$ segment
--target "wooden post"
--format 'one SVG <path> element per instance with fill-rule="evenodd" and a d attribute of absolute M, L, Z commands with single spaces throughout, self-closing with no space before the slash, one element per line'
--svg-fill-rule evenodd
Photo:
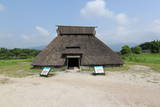
<path fill-rule="evenodd" d="M 66 58 L 67 60 L 67 69 L 69 69 L 68 64 L 68 58 Z"/>
<path fill-rule="evenodd" d="M 79 62 L 79 69 L 80 67 L 80 58 L 78 58 Z"/>

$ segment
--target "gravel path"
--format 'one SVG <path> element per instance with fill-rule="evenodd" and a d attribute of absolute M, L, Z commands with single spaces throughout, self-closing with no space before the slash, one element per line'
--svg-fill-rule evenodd
<path fill-rule="evenodd" d="M 46 78 L 37 76 L 34 76 L 22 78 L 11 78 L 3 76 L 0 76 L 0 82 L 6 78 L 7 82 L 0 83 L 0 94 L 1 98 L 0 103 L 0 107 L 160 107 L 160 73 L 150 72 L 145 71 L 151 69 L 144 66 L 135 65 L 131 67 L 129 71 L 122 71 L 106 72 L 106 76 L 94 76 L 89 73 L 85 72 L 76 73 L 72 72 L 57 72 L 54 76 Z"/>

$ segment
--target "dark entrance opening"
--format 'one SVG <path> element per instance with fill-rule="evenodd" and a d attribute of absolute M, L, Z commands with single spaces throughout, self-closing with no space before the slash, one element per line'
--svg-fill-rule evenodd
<path fill-rule="evenodd" d="M 79 68 L 79 63 L 80 65 L 79 60 L 79 58 L 68 58 L 68 69 L 73 69 L 75 67 Z"/>

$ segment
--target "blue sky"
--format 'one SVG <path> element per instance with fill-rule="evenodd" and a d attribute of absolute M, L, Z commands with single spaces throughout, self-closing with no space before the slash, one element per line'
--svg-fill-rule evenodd
<path fill-rule="evenodd" d="M 142 42 L 160 39 L 160 14 L 159 12 L 160 8 L 159 3 L 160 5 L 160 0 L 0 0 L 0 47 L 13 48 L 17 47 L 19 48 L 23 48 L 41 46 L 47 45 L 56 35 L 56 25 L 89 25 L 98 26 L 97 31 L 97 37 L 99 38 L 107 44 L 111 46 L 121 44 L 138 44 Z"/>

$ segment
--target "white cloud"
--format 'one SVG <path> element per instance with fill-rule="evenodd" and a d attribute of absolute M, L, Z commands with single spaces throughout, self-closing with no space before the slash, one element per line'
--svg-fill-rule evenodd
<path fill-rule="evenodd" d="M 113 12 L 111 11 L 107 8 L 106 7 L 106 2 L 103 0 L 93 0 L 88 2 L 87 2 L 85 6 L 85 7 L 80 10 L 80 13 L 82 17 L 90 18 L 97 17 L 112 17 L 113 16 Z"/>
<path fill-rule="evenodd" d="M 85 6 L 80 11 L 80 15 L 85 18 L 91 18 L 93 19 L 98 17 L 99 18 L 109 19 L 114 20 L 115 23 L 119 25 L 127 25 L 131 23 L 131 21 L 127 15 L 128 14 L 122 13 L 116 13 L 108 8 L 107 8 L 105 0 L 94 0 L 87 2 Z"/>
<path fill-rule="evenodd" d="M 15 34 L 17 35 L 13 34 L 0 34 L 0 47 L 11 48 L 28 48 L 38 46 L 46 46 L 54 37 L 53 35 L 51 36 L 44 37 L 44 36 L 36 34 L 37 33 L 31 33 L 29 34 Z"/>
<path fill-rule="evenodd" d="M 99 37 L 105 42 L 110 44 L 123 43 L 140 43 L 146 41 L 154 40 L 156 39 L 160 39 L 160 20 L 155 20 L 153 23 L 152 28 L 151 25 L 147 26 L 146 26 L 143 28 L 135 27 L 136 25 L 133 25 L 139 20 L 136 18 L 131 18 L 126 14 L 122 12 L 121 13 L 117 13 L 107 7 L 106 2 L 105 0 L 93 0 L 88 2 L 87 2 L 85 6 L 81 10 L 80 12 L 81 16 L 85 18 L 85 17 L 89 18 L 94 19 L 95 17 L 102 18 L 105 20 L 111 20 L 114 22 L 115 26 L 114 28 L 110 29 L 110 31 L 102 31 L 100 36 L 99 34 Z M 138 22 L 137 27 L 139 23 Z M 150 29 L 147 28 L 150 27 Z M 103 34 L 108 34 L 106 35 Z"/>
<path fill-rule="evenodd" d="M 48 30 L 46 30 L 46 29 L 39 26 L 36 26 L 35 28 L 41 35 L 45 36 L 49 36 L 50 35 Z"/>
<path fill-rule="evenodd" d="M 116 26 L 116 27 L 109 30 L 107 30 L 99 31 L 99 34 L 97 34 L 98 37 L 106 43 L 110 45 L 111 46 L 116 45 L 114 46 L 118 47 L 118 45 L 120 50 L 121 45 L 120 47 L 119 44 L 124 44 L 122 45 L 126 44 L 133 45 L 137 44 L 137 45 L 142 43 L 145 42 L 155 40 L 160 40 L 160 20 L 158 19 L 154 20 L 153 19 L 152 23 L 148 24 L 148 25 L 146 24 L 142 27 L 137 26 L 140 24 L 142 23 L 140 23 L 135 26 L 131 26 L 127 27 L 129 26 L 120 25 Z"/>
<path fill-rule="evenodd" d="M 18 34 L 14 35 L 16 34 L 7 33 L 1 34 L 0 32 L 0 47 L 11 48 L 28 48 L 38 46 L 45 46 L 56 36 L 52 35 L 49 35 L 48 30 L 45 29 L 41 27 L 37 26 L 35 27 L 35 31 L 39 31 L 38 32 L 30 33 Z M 54 31 L 53 33 L 55 33 Z"/>
<path fill-rule="evenodd" d="M 153 21 L 152 26 L 152 31 L 156 33 L 160 33 L 160 19 L 157 19 Z"/>
<path fill-rule="evenodd" d="M 4 11 L 6 8 L 3 4 L 0 3 L 0 12 Z"/>
<path fill-rule="evenodd" d="M 121 43 L 126 44 L 140 44 L 144 42 L 155 40 L 160 40 L 160 32 L 153 30 L 153 29 L 152 25 L 148 25 L 148 27 L 146 24 L 146 26 L 142 28 L 137 28 L 139 29 L 135 28 L 136 29 L 126 27 L 124 26 L 119 26 L 111 31 L 101 31 L 100 35 L 98 35 L 105 43 L 113 45 L 111 44 L 117 44 Z"/>
<path fill-rule="evenodd" d="M 23 34 L 21 35 L 23 39 L 27 40 L 31 40 L 30 39 L 29 35 Z"/>
<path fill-rule="evenodd" d="M 0 39 L 7 38 L 11 38 L 15 35 L 9 33 L 7 34 L 1 34 L 0 32 Z"/>
<path fill-rule="evenodd" d="M 115 33 L 117 34 L 115 35 L 127 35 L 131 32 L 130 31 L 127 27 L 122 26 L 118 26 L 116 29 Z"/>
<path fill-rule="evenodd" d="M 123 13 L 119 13 L 121 14 L 118 14 L 115 16 L 117 24 L 120 25 L 128 25 L 130 23 L 129 19 L 127 15 Z"/>

